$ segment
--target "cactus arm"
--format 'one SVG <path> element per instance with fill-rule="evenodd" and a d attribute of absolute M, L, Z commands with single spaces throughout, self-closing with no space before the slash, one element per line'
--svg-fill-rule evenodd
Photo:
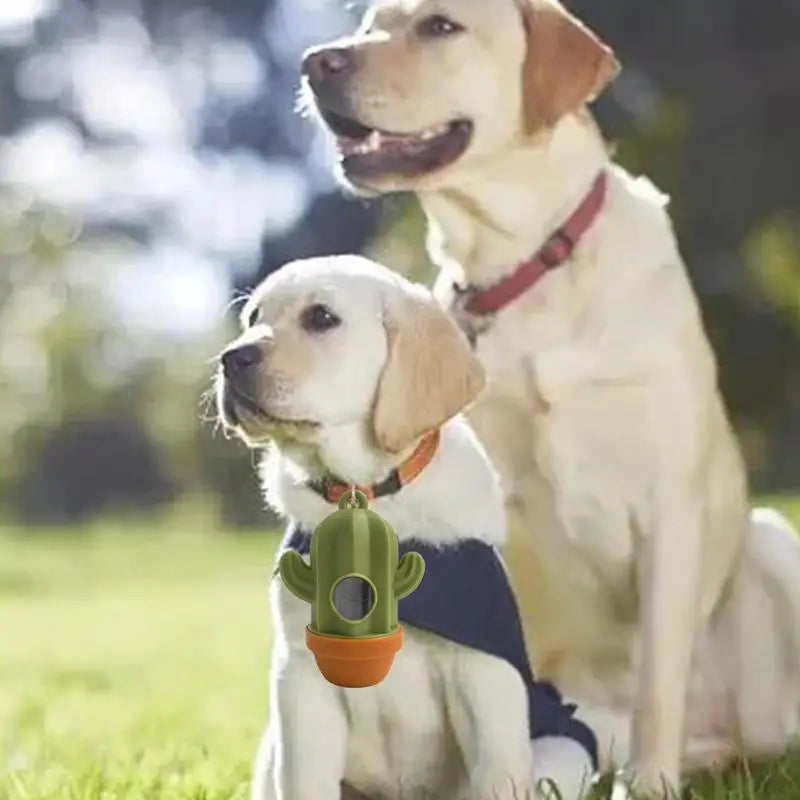
<path fill-rule="evenodd" d="M 397 566 L 394 582 L 394 590 L 396 598 L 399 600 L 413 592 L 419 585 L 423 577 L 425 570 L 425 563 L 423 558 L 419 553 L 413 552 L 407 552 L 400 560 Z"/>
<path fill-rule="evenodd" d="M 279 560 L 278 571 L 286 586 L 298 597 L 311 604 L 314 596 L 314 587 L 313 570 L 297 552 L 291 550 L 284 553 Z"/>

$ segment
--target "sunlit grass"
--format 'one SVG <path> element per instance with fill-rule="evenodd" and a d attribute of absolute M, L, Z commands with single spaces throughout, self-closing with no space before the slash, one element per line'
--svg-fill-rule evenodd
<path fill-rule="evenodd" d="M 235 535 L 217 531 L 204 518 L 181 518 L 155 528 L 128 522 L 95 527 L 77 534 L 59 535 L 0 528 L 0 800 L 245 800 L 253 753 L 267 713 L 267 666 L 269 639 L 266 587 L 276 536 L 268 533 Z M 737 769 L 724 776 L 704 776 L 695 781 L 687 796 L 691 800 L 800 800 L 800 758 L 779 764 Z M 780 504 L 800 520 L 800 503 Z"/>
<path fill-rule="evenodd" d="M 80 536 L 0 536 L 0 799 L 5 800 L 156 800 L 228 800 L 246 797 L 250 764 L 267 711 L 267 575 L 276 538 L 268 534 L 244 537 L 185 530 L 155 532 L 129 525 L 123 530 L 96 531 Z"/>

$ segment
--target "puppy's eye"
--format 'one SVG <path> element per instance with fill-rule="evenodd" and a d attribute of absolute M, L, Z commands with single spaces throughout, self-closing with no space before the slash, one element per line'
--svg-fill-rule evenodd
<path fill-rule="evenodd" d="M 301 324 L 304 330 L 313 333 L 322 333 L 331 330 L 341 324 L 341 319 L 329 308 L 322 304 L 315 304 L 306 308 L 302 313 L 300 319 Z"/>
<path fill-rule="evenodd" d="M 416 28 L 418 36 L 430 38 L 440 38 L 450 36 L 464 31 L 466 29 L 458 23 L 442 15 L 434 15 L 424 19 L 418 23 Z"/>
<path fill-rule="evenodd" d="M 250 312 L 247 318 L 247 327 L 249 328 L 253 327 L 259 323 L 262 319 L 263 314 L 262 310 L 259 306 L 255 306 Z"/>

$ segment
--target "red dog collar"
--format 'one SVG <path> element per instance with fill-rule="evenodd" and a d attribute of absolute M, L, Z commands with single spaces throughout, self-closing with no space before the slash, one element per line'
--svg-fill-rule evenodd
<path fill-rule="evenodd" d="M 604 170 L 596 178 L 591 188 L 578 207 L 564 224 L 550 236 L 543 246 L 530 259 L 520 263 L 513 272 L 494 285 L 484 288 L 472 285 L 465 287 L 455 286 L 458 306 L 465 311 L 476 316 L 487 316 L 500 310 L 519 297 L 539 280 L 545 273 L 568 261 L 579 241 L 595 220 L 604 203 L 607 187 L 607 175 Z"/>

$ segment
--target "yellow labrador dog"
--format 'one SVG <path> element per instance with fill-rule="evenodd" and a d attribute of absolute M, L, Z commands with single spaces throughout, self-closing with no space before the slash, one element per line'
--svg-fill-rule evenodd
<path fill-rule="evenodd" d="M 383 800 L 515 800 L 556 797 L 546 780 L 557 783 L 561 800 L 582 798 L 598 758 L 595 736 L 551 686 L 535 681 L 529 669 L 516 602 L 496 547 L 506 538 L 505 512 L 499 479 L 482 446 L 459 412 L 484 388 L 485 373 L 453 322 L 428 291 L 369 261 L 353 256 L 296 262 L 271 275 L 249 300 L 242 314 L 243 332 L 221 355 L 218 402 L 223 421 L 253 447 L 273 444 L 263 470 L 268 502 L 292 520 L 281 548 L 307 558 L 313 528 L 336 508 L 336 500 L 352 484 L 374 498 L 370 506 L 393 526 L 403 549 L 421 552 L 427 565 L 421 586 L 398 605 L 407 640 L 386 679 L 376 687 L 344 690 L 326 682 L 303 640 L 311 609 L 275 578 L 270 589 L 275 642 L 270 685 L 271 717 L 257 761 L 252 800 L 340 800 L 340 783 Z M 358 591 L 341 597 L 349 619 L 369 615 L 369 601 Z"/>
<path fill-rule="evenodd" d="M 555 681 L 593 720 L 607 760 L 626 764 L 644 789 L 678 785 L 681 767 L 729 758 L 739 752 L 778 753 L 797 735 L 800 686 L 800 544 L 786 521 L 772 510 L 749 511 L 744 468 L 718 389 L 716 366 L 669 220 L 666 199 L 646 178 L 635 178 L 613 163 L 585 105 L 611 81 L 619 68 L 611 49 L 554 0 L 386 0 L 373 6 L 355 36 L 316 48 L 306 55 L 302 69 L 310 98 L 337 143 L 343 179 L 362 193 L 416 191 L 430 221 L 429 246 L 441 269 L 436 291 L 467 333 L 489 373 L 489 388 L 469 417 L 501 471 L 512 521 L 507 557 L 522 604 L 527 641 L 539 673 Z"/>

